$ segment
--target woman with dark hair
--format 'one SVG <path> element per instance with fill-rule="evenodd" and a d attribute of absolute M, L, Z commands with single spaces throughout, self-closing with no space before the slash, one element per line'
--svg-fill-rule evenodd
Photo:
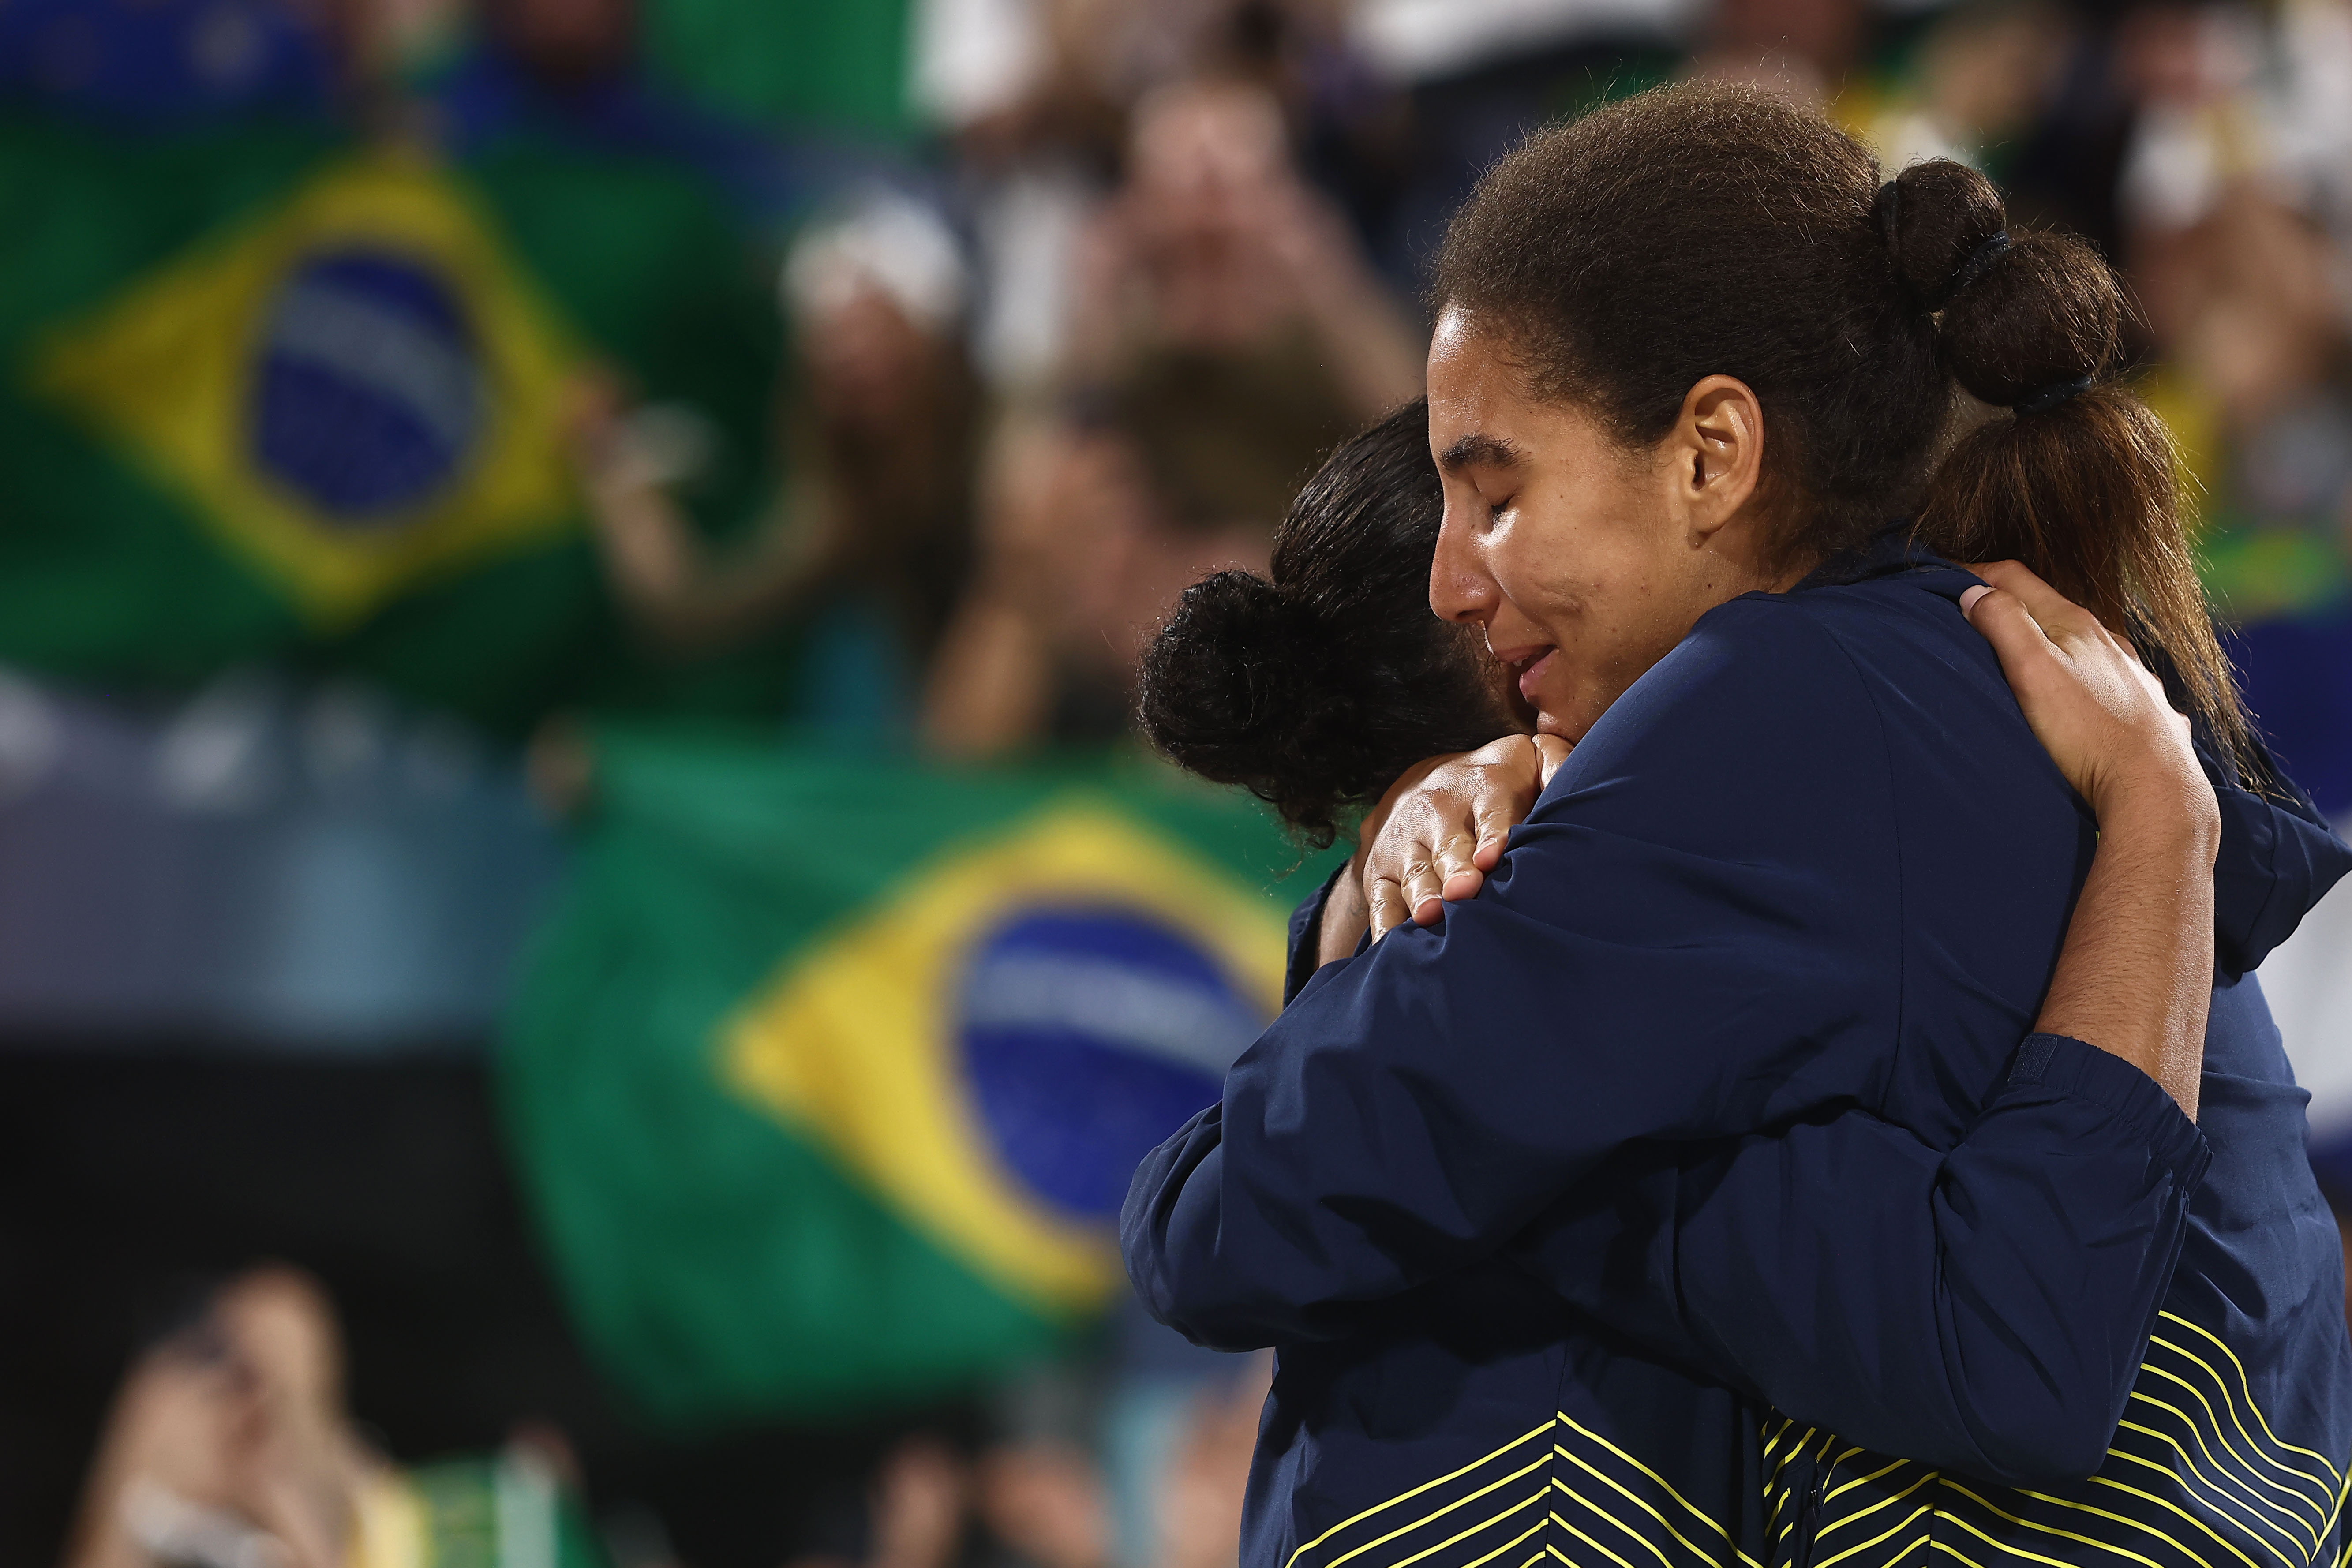
<path fill-rule="evenodd" d="M 2160 430 L 2126 394 L 2087 379 L 2110 368 L 2120 305 L 2105 268 L 2070 241 L 2006 234 L 1990 187 L 1955 165 L 1923 165 L 1882 190 L 1866 153 L 1816 117 L 1758 94 L 1688 86 L 1645 95 L 1538 138 L 1492 171 L 1456 221 L 1442 263 L 1429 424 L 1445 489 L 1429 599 L 1511 667 L 1545 733 L 1575 742 L 1479 896 L 1317 973 L 1206 1111 L 1139 1171 L 1123 1228 L 1131 1274 L 1153 1310 L 1203 1342 L 1281 1347 L 1253 1486 L 1246 1562 L 1904 1563 L 1933 1554 L 2181 1563 L 2336 1561 L 2352 1424 L 2352 1373 L 2333 1237 L 2300 1157 L 2300 1103 L 2255 987 L 2241 978 L 2347 862 L 2251 738 L 2188 576 Z M 2027 710 L 2053 701 L 2068 666 L 2130 708 L 2121 644 L 2021 574 L 1991 597 L 1920 542 L 2022 556 L 2140 644 L 2211 740 L 2209 782 L 2179 745 L 2105 732 L 2126 765 L 2053 739 L 2054 770 L 1956 603 L 2016 643 Z M 2006 405 L 1937 463 L 1955 380 Z M 1982 1197 L 2042 1189 L 2042 1229 Z"/>
<path fill-rule="evenodd" d="M 1427 611 L 1428 565 L 1436 543 L 1444 497 L 1427 447 L 1427 402 L 1417 397 L 1342 445 L 1300 490 L 1273 538 L 1268 577 L 1233 568 L 1213 574 L 1190 588 L 1139 661 L 1138 717 L 1146 737 L 1179 765 L 1216 782 L 1244 785 L 1269 803 L 1310 847 L 1328 847 L 1342 826 L 1410 768 L 1433 753 L 1466 752 L 1507 732 L 1530 733 L 1535 721 L 1474 627 L 1436 621 Z"/>

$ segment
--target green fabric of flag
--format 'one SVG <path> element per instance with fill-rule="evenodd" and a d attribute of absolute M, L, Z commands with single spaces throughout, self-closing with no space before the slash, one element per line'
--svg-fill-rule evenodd
<path fill-rule="evenodd" d="M 774 710 L 792 689 L 792 651 L 779 646 L 682 670 L 640 658 L 604 595 L 561 446 L 567 377 L 592 359 L 614 363 L 645 398 L 689 405 L 714 429 L 719 460 L 688 501 L 710 531 L 743 526 L 771 492 L 769 413 L 782 353 L 770 255 L 699 174 L 652 158 L 589 153 L 546 134 L 503 135 L 458 166 L 352 143 L 320 128 L 270 123 L 142 135 L 17 114 L 0 116 L 0 185 L 14 238 L 0 253 L 0 657 L 73 678 L 182 689 L 230 664 L 263 659 L 348 671 L 510 730 L 562 701 Z"/>
<path fill-rule="evenodd" d="M 1014 771 L 938 771 L 892 760 L 637 732 L 603 738 L 596 800 L 569 887 L 530 962 L 501 1052 L 502 1096 L 524 1188 L 583 1337 L 610 1376 L 659 1424 L 683 1430 L 935 1396 L 1054 1348 L 1124 1290 L 1113 1231 L 1135 1161 L 1215 1096 L 1223 1069 L 1278 1008 L 1286 912 L 1328 865 L 1306 863 L 1258 804 L 1140 762 L 1076 759 Z"/>
<path fill-rule="evenodd" d="M 644 43 L 652 70 L 664 82 L 714 108 L 784 127 L 896 139 L 912 130 L 908 94 L 910 0 L 856 0 L 849 5 L 814 0 L 769 0 L 760 5 L 736 0 L 654 0 L 643 15 Z"/>

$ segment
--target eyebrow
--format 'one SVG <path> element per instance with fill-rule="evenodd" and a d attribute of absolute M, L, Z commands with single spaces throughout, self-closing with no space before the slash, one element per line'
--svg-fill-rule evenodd
<path fill-rule="evenodd" d="M 1484 434 L 1469 434 L 1456 439 L 1438 455 L 1437 462 L 1444 471 L 1454 472 L 1468 467 L 1515 468 L 1522 462 L 1525 455 L 1519 447 L 1507 439 Z"/>

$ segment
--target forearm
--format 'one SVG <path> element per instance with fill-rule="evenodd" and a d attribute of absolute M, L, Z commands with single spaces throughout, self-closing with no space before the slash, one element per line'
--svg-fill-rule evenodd
<path fill-rule="evenodd" d="M 667 496 L 659 488 L 625 474 L 598 477 L 588 485 L 586 494 L 594 532 L 614 595 L 630 612 L 652 619 L 658 619 L 690 593 L 700 574 L 701 561 L 697 541 Z"/>
<path fill-rule="evenodd" d="M 1661 1148 L 1620 1165 L 1615 1180 L 1532 1230 L 1515 1256 L 1570 1302 L 1650 1346 L 1857 1444 L 2021 1486 L 2075 1479 L 2096 1468 L 2137 1371 L 2147 1334 L 2171 1280 L 2189 1205 L 2210 1156 L 2203 1139 L 2154 1081 L 2083 1042 L 2035 1037 L 1983 1115 L 1948 1152 L 1860 1110 L 1713 1147 Z"/>
<path fill-rule="evenodd" d="M 806 494 L 790 497 L 769 513 L 747 541 L 724 555 L 714 556 L 666 489 L 624 470 L 596 479 L 588 492 L 595 529 L 615 598 L 640 627 L 672 652 L 689 656 L 744 640 L 795 611 L 825 582 L 830 569 L 815 503 Z"/>
<path fill-rule="evenodd" d="M 2036 1027 L 2041 1032 L 2080 1039 L 2123 1058 L 2156 1080 L 2192 1119 L 2196 1115 L 2212 970 L 2212 869 L 2219 832 L 2209 794 L 2201 803 L 2179 790 L 2154 789 L 2111 805 L 2103 815 L 2101 841 Z"/>
<path fill-rule="evenodd" d="M 922 726 L 925 742 L 940 755 L 961 759 L 985 759 L 1042 738 L 1045 730 L 1054 681 L 1053 655 L 1047 637 L 1033 618 L 1005 598 L 981 591 L 967 602 L 949 628 L 935 657 L 925 699 Z"/>
<path fill-rule="evenodd" d="M 1341 390 L 1366 420 L 1376 417 L 1421 394 L 1424 353 L 1407 321 L 1374 277 L 1356 263 L 1344 268 L 1344 276 L 1328 280 L 1328 287 L 1308 290 L 1309 310 Z"/>

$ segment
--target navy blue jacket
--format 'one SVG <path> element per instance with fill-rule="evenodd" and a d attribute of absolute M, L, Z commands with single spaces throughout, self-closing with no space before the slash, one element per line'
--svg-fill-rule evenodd
<path fill-rule="evenodd" d="M 2005 1561 L 2336 1566 L 2352 1400 L 2335 1237 L 2301 1160 L 2301 1103 L 2252 983 L 2236 980 L 2347 866 L 2347 854 L 2308 811 L 2225 790 L 2218 977 L 2200 1133 L 2144 1075 L 2077 1042 L 2028 1035 L 2094 841 L 2094 826 L 2025 727 L 1991 656 L 1950 602 L 1972 578 L 1890 560 L 1876 575 L 1722 605 L 1609 711 L 1559 773 L 1480 898 L 1315 975 L 1205 1111 L 1139 1170 L 1123 1225 L 1130 1272 L 1151 1310 L 1202 1343 L 1281 1346 L 1249 1500 L 1246 1564 L 1639 1563 Z"/>

